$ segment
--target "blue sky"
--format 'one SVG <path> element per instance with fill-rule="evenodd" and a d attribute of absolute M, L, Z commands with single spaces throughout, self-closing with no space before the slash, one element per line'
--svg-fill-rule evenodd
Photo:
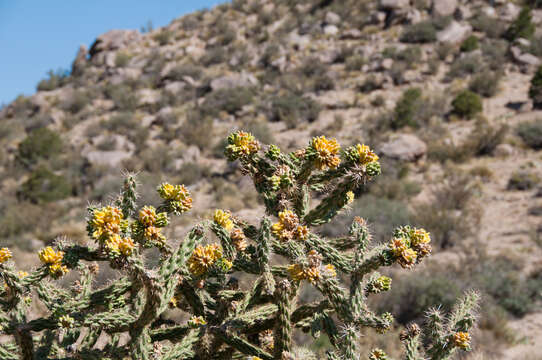
<path fill-rule="evenodd" d="M 0 106 L 13 100 L 20 94 L 30 95 L 34 93 L 38 81 L 45 77 L 48 70 L 69 69 L 81 43 L 90 46 L 97 36 L 111 29 L 139 29 L 150 20 L 155 27 L 164 26 L 181 15 L 197 10 L 211 7 L 225 0 L 159 0 L 155 1 L 127 0 L 0 0 Z"/>

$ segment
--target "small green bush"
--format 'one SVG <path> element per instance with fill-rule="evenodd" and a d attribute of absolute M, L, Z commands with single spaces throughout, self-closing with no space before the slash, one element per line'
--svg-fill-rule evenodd
<path fill-rule="evenodd" d="M 475 50 L 479 48 L 479 42 L 477 37 L 473 35 L 471 35 L 461 43 L 460 50 L 463 52 L 470 52 Z"/>
<path fill-rule="evenodd" d="M 530 171 L 517 171 L 513 173 L 508 182 L 507 189 L 510 190 L 519 190 L 521 191 L 530 190 L 534 188 L 539 184 L 541 180 L 539 176 L 535 173 Z"/>
<path fill-rule="evenodd" d="M 294 94 L 291 93 L 275 97 L 271 101 L 271 114 L 270 119 L 273 121 L 282 121 L 286 123 L 289 128 L 293 128 L 298 125 L 302 121 L 307 121 L 311 122 L 316 120 L 321 109 L 321 105 L 312 99 Z"/>
<path fill-rule="evenodd" d="M 542 119 L 538 119 L 533 121 L 520 124 L 517 128 L 517 133 L 525 143 L 527 145 L 535 150 L 542 149 Z"/>
<path fill-rule="evenodd" d="M 46 168 L 44 167 L 40 167 L 31 173 L 29 178 L 23 183 L 17 195 L 21 199 L 28 200 L 34 203 L 45 203 L 52 202 L 63 199 L 70 196 L 72 192 L 72 186 L 63 176 L 55 174 Z"/>
<path fill-rule="evenodd" d="M 469 84 L 469 89 L 474 92 L 482 96 L 487 97 L 491 97 L 495 96 L 498 90 L 499 83 L 502 76 L 501 72 L 489 71 L 483 71 L 483 72 L 474 76 L 471 80 Z"/>
<path fill-rule="evenodd" d="M 506 30 L 504 23 L 499 19 L 488 16 L 485 14 L 481 13 L 471 19 L 470 22 L 474 30 L 480 32 L 484 33 L 490 38 L 496 39 L 501 37 Z"/>
<path fill-rule="evenodd" d="M 194 145 L 202 149 L 209 147 L 209 142 L 213 135 L 214 129 L 214 122 L 211 117 L 202 115 L 202 114 L 196 111 L 197 112 L 190 113 L 183 125 L 179 128 L 178 132 L 183 141 L 189 145 Z"/>
<path fill-rule="evenodd" d="M 537 108 L 542 108 L 542 66 L 540 66 L 537 70 L 531 81 L 531 85 L 529 91 L 529 96 L 533 101 L 533 106 Z"/>
<path fill-rule="evenodd" d="M 363 56 L 359 55 L 353 55 L 349 57 L 348 57 L 345 62 L 345 69 L 348 71 L 360 71 L 362 67 L 366 64 L 366 60 Z"/>
<path fill-rule="evenodd" d="M 508 125 L 492 126 L 486 118 L 481 117 L 477 120 L 474 131 L 472 131 L 463 147 L 464 151 L 475 156 L 491 155 L 496 147 L 503 142 L 505 136 L 508 131 Z"/>
<path fill-rule="evenodd" d="M 50 91 L 63 86 L 68 82 L 69 78 L 69 71 L 67 70 L 60 69 L 56 71 L 50 70 L 48 73 L 48 78 L 40 81 L 37 86 L 37 91 Z"/>
<path fill-rule="evenodd" d="M 209 66 L 222 63 L 227 60 L 226 59 L 226 50 L 222 47 L 215 47 L 208 49 L 204 55 L 200 58 L 200 62 L 205 66 Z"/>
<path fill-rule="evenodd" d="M 532 22 L 532 18 L 531 9 L 528 7 L 524 7 L 518 15 L 514 22 L 509 27 L 504 35 L 505 38 L 510 41 L 513 41 L 520 38 L 530 39 L 535 31 L 535 26 Z"/>
<path fill-rule="evenodd" d="M 477 94 L 473 92 L 468 90 L 463 90 L 452 102 L 452 112 L 460 117 L 469 119 L 483 110 L 483 107 L 481 99 Z"/>
<path fill-rule="evenodd" d="M 152 37 L 160 44 L 158 45 L 162 46 L 168 44 L 171 39 L 173 34 L 172 33 L 171 31 L 164 29 L 163 29 Z"/>
<path fill-rule="evenodd" d="M 62 104 L 62 108 L 67 111 L 73 114 L 77 114 L 82 110 L 89 104 L 93 101 L 89 91 L 83 90 L 78 90 L 73 93 L 71 97 L 68 98 L 66 102 Z"/>
<path fill-rule="evenodd" d="M 242 109 L 242 107 L 251 103 L 253 99 L 254 95 L 253 89 L 245 87 L 238 87 L 234 88 L 227 88 L 215 90 L 207 95 L 200 109 L 204 115 L 217 116 L 219 112 L 224 111 L 230 114 L 233 114 Z"/>
<path fill-rule="evenodd" d="M 188 76 L 195 80 L 199 80 L 203 73 L 203 69 L 197 65 L 189 64 L 183 64 L 175 66 L 168 74 L 166 78 L 176 81 L 183 81 L 185 76 Z"/>
<path fill-rule="evenodd" d="M 406 27 L 401 36 L 401 41 L 408 43 L 428 43 L 436 41 L 436 29 L 432 22 L 428 21 L 423 21 Z"/>
<path fill-rule="evenodd" d="M 18 146 L 18 159 L 26 164 L 36 163 L 39 159 L 50 159 L 57 155 L 62 151 L 63 145 L 61 138 L 56 132 L 44 127 L 32 131 Z"/>
<path fill-rule="evenodd" d="M 132 57 L 132 55 L 123 51 L 120 51 L 116 53 L 115 62 L 115 66 L 118 67 L 123 67 L 127 66 Z"/>
<path fill-rule="evenodd" d="M 476 55 L 470 54 L 463 57 L 456 58 L 458 59 L 451 65 L 450 69 L 446 75 L 447 81 L 455 78 L 463 78 L 469 75 L 478 73 L 482 70 L 484 62 L 480 55 Z"/>
<path fill-rule="evenodd" d="M 104 92 L 107 97 L 113 101 L 117 110 L 124 111 L 134 111 L 137 107 L 138 102 L 133 89 L 129 86 L 125 84 L 121 84 L 117 85 L 108 85 L 104 88 Z"/>
<path fill-rule="evenodd" d="M 402 96 L 395 106 L 394 115 L 391 125 L 393 129 L 397 129 L 406 126 L 418 127 L 417 119 L 415 117 L 418 107 L 422 104 L 421 100 L 422 94 L 421 90 L 417 88 L 412 88 L 403 92 Z"/>

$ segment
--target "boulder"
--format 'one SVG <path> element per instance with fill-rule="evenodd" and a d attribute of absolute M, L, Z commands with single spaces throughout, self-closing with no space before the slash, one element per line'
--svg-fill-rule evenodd
<path fill-rule="evenodd" d="M 494 155 L 500 157 L 508 157 L 514 155 L 516 152 L 515 148 L 512 145 L 508 144 L 499 144 L 495 149 L 493 152 Z"/>
<path fill-rule="evenodd" d="M 87 64 L 88 49 L 87 48 L 84 44 L 80 46 L 75 59 L 74 60 L 72 64 L 72 75 L 77 76 L 81 75 L 83 72 Z"/>
<path fill-rule="evenodd" d="M 93 164 L 104 165 L 111 167 L 116 167 L 120 165 L 124 159 L 128 159 L 128 158 L 132 157 L 133 153 L 128 151 L 115 150 L 113 151 L 101 151 L 95 150 L 97 151 L 89 151 L 84 153 L 89 162 Z"/>
<path fill-rule="evenodd" d="M 383 156 L 404 161 L 416 161 L 425 155 L 427 151 L 427 145 L 415 135 L 409 134 L 400 134 L 393 137 L 386 143 L 382 147 L 380 152 Z"/>
<path fill-rule="evenodd" d="M 92 45 L 89 52 L 90 56 L 92 57 L 96 54 L 103 51 L 110 51 L 119 49 L 126 46 L 131 43 L 137 41 L 141 39 L 141 34 L 136 30 L 111 30 L 99 36 Z"/>
<path fill-rule="evenodd" d="M 445 42 L 455 44 L 459 43 L 466 39 L 472 32 L 472 27 L 468 24 L 461 24 L 453 20 L 448 27 L 441 31 L 437 33 L 437 38 L 439 42 Z"/>
<path fill-rule="evenodd" d="M 328 24 L 336 25 L 340 24 L 341 20 L 340 16 L 337 14 L 333 12 L 327 12 L 325 18 L 325 22 Z"/>
<path fill-rule="evenodd" d="M 379 8 L 381 9 L 390 10 L 396 10 L 403 9 L 409 6 L 410 4 L 409 0 L 380 0 L 379 4 Z"/>
<path fill-rule="evenodd" d="M 458 4 L 457 0 L 433 0 L 432 9 L 432 14 L 435 16 L 449 16 L 454 14 L 456 9 L 457 9 Z"/>
<path fill-rule="evenodd" d="M 161 94 L 159 90 L 155 90 L 147 88 L 145 88 L 137 91 L 136 95 L 138 100 L 138 104 L 141 105 L 152 105 L 158 103 L 161 97 Z"/>
<path fill-rule="evenodd" d="M 505 21 L 514 21 L 517 17 L 518 16 L 520 11 L 520 7 L 510 2 L 508 2 L 501 8 L 500 13 L 500 18 Z"/>
<path fill-rule="evenodd" d="M 541 60 L 537 57 L 529 53 L 523 53 L 521 49 L 518 47 L 513 46 L 515 47 L 511 47 L 510 52 L 511 53 L 513 58 L 518 64 L 523 65 L 534 68 L 539 66 L 542 64 Z"/>
<path fill-rule="evenodd" d="M 212 90 L 224 89 L 228 89 L 232 88 L 241 87 L 255 86 L 259 84 L 258 80 L 250 73 L 243 72 L 241 73 L 236 73 L 220 77 L 212 80 L 210 86 Z"/>
<path fill-rule="evenodd" d="M 339 30 L 337 26 L 333 25 L 328 25 L 324 27 L 324 34 L 329 35 L 334 35 L 338 34 Z"/>
<path fill-rule="evenodd" d="M 360 39 L 362 36 L 363 35 L 361 31 L 357 29 L 353 28 L 354 29 L 349 29 L 341 33 L 341 39 Z"/>

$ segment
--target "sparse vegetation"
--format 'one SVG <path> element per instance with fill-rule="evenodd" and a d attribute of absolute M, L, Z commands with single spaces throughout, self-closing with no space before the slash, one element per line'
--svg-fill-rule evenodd
<path fill-rule="evenodd" d="M 508 182 L 508 187 L 507 185 L 508 190 L 518 190 L 522 191 L 534 189 L 541 181 L 540 177 L 536 173 L 532 171 L 524 170 L 520 170 L 513 173 Z"/>
<path fill-rule="evenodd" d="M 527 122 L 520 124 L 517 128 L 517 134 L 519 135 L 526 145 L 536 150 L 538 149 L 542 149 L 542 119 L 538 119 L 531 122 Z"/>
<path fill-rule="evenodd" d="M 69 80 L 69 70 L 60 69 L 56 71 L 50 70 L 48 73 L 48 78 L 40 81 L 37 86 L 37 91 L 50 91 L 56 89 L 65 85 Z"/>
<path fill-rule="evenodd" d="M 29 165 L 36 162 L 41 159 L 49 159 L 59 154 L 63 147 L 62 141 L 59 135 L 55 132 L 47 128 L 40 128 L 31 132 L 18 146 L 18 159 L 25 164 Z"/>
<path fill-rule="evenodd" d="M 401 41 L 408 43 L 428 43 L 436 41 L 436 29 L 432 22 L 428 21 L 423 21 L 406 27 L 401 36 Z"/>
<path fill-rule="evenodd" d="M 483 110 L 482 102 L 480 98 L 477 94 L 472 92 L 468 90 L 464 90 L 456 96 L 452 103 L 452 112 L 457 115 L 463 118 L 470 119 Z"/>
<path fill-rule="evenodd" d="M 542 66 L 540 66 L 533 77 L 531 81 L 531 83 L 529 91 L 529 96 L 533 101 L 533 106 L 540 108 L 542 108 Z"/>
<path fill-rule="evenodd" d="M 535 26 L 532 22 L 532 18 L 531 9 L 528 7 L 524 7 L 520 12 L 517 17 L 515 21 L 511 24 L 504 35 L 505 38 L 509 41 L 513 41 L 519 38 L 530 39 L 535 31 Z"/>

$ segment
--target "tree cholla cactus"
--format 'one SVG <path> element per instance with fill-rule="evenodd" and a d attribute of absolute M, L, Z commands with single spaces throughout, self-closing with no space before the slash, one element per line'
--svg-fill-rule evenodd
<path fill-rule="evenodd" d="M 180 215 L 192 208 L 190 192 L 182 185 L 161 184 L 157 190 L 163 201 L 156 209 L 149 205 L 137 208 L 136 180 L 128 173 L 118 200 L 106 206 L 89 206 L 87 229 L 93 245 L 79 246 L 62 239 L 38 252 L 43 265 L 29 274 L 15 271 L 8 248 L 0 248 L 0 273 L 6 285 L 0 294 L 0 325 L 2 333 L 13 340 L 0 344 L 0 359 L 199 359 L 317 359 L 310 351 L 294 344 L 292 335 L 295 328 L 318 337 L 325 333 L 334 347 L 328 351 L 328 359 L 389 359 L 380 348 L 361 355 L 357 341 L 362 331 L 386 332 L 394 324 L 391 313 L 376 314 L 367 306 L 367 297 L 390 290 L 392 279 L 377 273 L 378 268 L 397 264 L 409 270 L 431 253 L 430 236 L 425 230 L 406 226 L 396 229 L 389 243 L 372 245 L 366 222 L 356 217 L 344 237 L 325 239 L 315 229 L 349 207 L 357 190 L 380 173 L 379 158 L 367 145 L 356 145 L 342 151 L 337 141 L 323 136 L 312 139 L 306 148 L 287 154 L 274 145 L 263 146 L 249 133 L 238 131 L 229 136 L 225 154 L 232 161 L 238 161 L 244 174 L 250 175 L 265 204 L 266 214 L 259 224 L 251 224 L 225 210 L 217 209 L 213 218 L 194 226 L 183 240 L 173 247 L 174 241 L 167 241 L 163 231 L 172 215 Z M 477 295 L 468 292 L 447 319 L 436 309 L 428 313 L 427 327 L 423 332 L 417 324 L 410 324 L 401 335 L 406 360 L 447 359 L 457 350 L 469 350 Z M 105 262 L 124 275 L 103 288 L 94 289 L 93 279 L 99 271 L 98 262 Z M 307 282 L 323 295 L 322 300 L 304 304 L 297 296 L 302 282 Z M 78 271 L 79 278 L 69 289 L 48 280 L 58 279 L 70 271 Z M 188 314 L 187 323 L 178 323 L 163 314 L 169 308 L 177 308 Z M 160 262 L 152 267 L 145 263 L 143 254 L 152 247 L 160 250 Z M 30 318 L 29 305 L 31 301 L 40 301 L 47 312 L 42 317 Z M 251 283 L 239 273 L 251 274 Z M 312 205 L 312 197 L 317 198 L 317 206 Z"/>

